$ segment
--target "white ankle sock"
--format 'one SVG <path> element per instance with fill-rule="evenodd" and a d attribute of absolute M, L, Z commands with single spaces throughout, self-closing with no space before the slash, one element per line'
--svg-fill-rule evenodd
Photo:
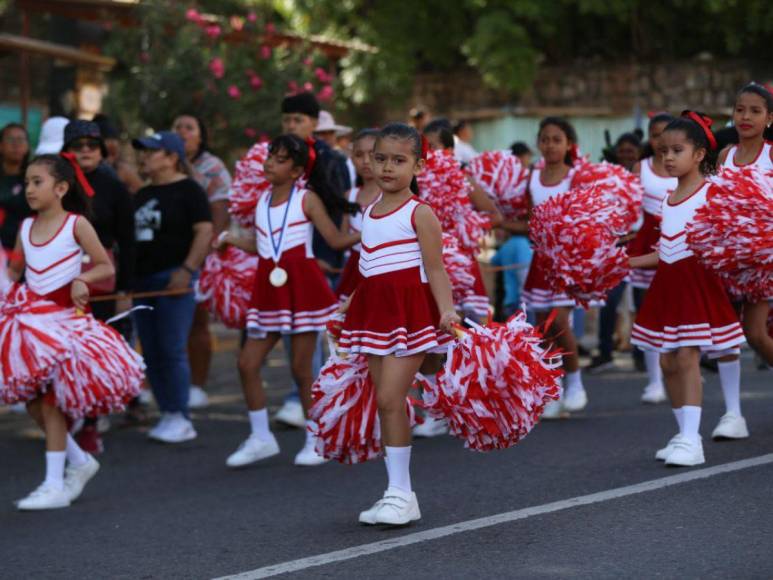
<path fill-rule="evenodd" d="M 697 442 L 700 441 L 700 433 L 699 433 L 702 409 L 698 406 L 689 406 L 685 405 L 682 408 L 684 423 L 683 435 L 687 438 Z"/>
<path fill-rule="evenodd" d="M 719 376 L 727 413 L 734 413 L 741 416 L 740 395 L 740 378 L 741 370 L 740 359 L 728 362 L 719 362 L 718 365 Z"/>
<path fill-rule="evenodd" d="M 66 451 L 58 451 L 52 452 L 46 451 L 46 474 L 44 483 L 49 486 L 53 487 L 60 490 L 64 488 L 64 475 L 66 456 Z"/>
<path fill-rule="evenodd" d="M 65 453 L 67 462 L 73 467 L 79 467 L 88 462 L 88 454 L 82 449 L 79 446 L 72 436 L 69 433 L 67 436 Z"/>
<path fill-rule="evenodd" d="M 662 371 L 660 365 L 660 353 L 656 351 L 644 350 L 644 356 L 645 366 L 647 371 L 649 384 L 662 384 Z"/>
<path fill-rule="evenodd" d="M 385 461 L 388 474 L 388 487 L 393 487 L 408 493 L 412 492 L 410 476 L 410 468 L 411 446 L 403 447 L 393 447 L 385 446 Z"/>
<path fill-rule="evenodd" d="M 573 372 L 567 372 L 565 376 L 566 377 L 565 384 L 565 395 L 576 391 L 584 390 L 581 376 L 581 372 L 582 371 L 578 370 Z"/>
<path fill-rule="evenodd" d="M 683 435 L 684 433 L 684 417 L 683 408 L 671 408 L 677 422 L 679 429 L 679 433 Z"/>
<path fill-rule="evenodd" d="M 251 433 L 262 440 L 267 440 L 271 439 L 271 432 L 269 426 L 269 421 L 268 412 L 266 408 L 255 411 L 248 411 L 251 428 Z"/>

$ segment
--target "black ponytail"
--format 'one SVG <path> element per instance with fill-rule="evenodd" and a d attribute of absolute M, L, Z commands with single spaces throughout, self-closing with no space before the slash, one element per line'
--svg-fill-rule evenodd
<path fill-rule="evenodd" d="M 37 157 L 32 160 L 29 165 L 45 165 L 57 184 L 62 181 L 68 185 L 68 190 L 61 201 L 63 209 L 68 212 L 84 216 L 86 219 L 91 220 L 91 202 L 78 181 L 74 169 L 68 160 L 57 154 L 45 154 Z"/>

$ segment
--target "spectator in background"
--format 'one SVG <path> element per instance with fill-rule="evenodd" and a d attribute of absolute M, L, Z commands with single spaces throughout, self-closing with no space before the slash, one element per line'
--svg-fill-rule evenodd
<path fill-rule="evenodd" d="M 99 114 L 94 117 L 93 121 L 99 126 L 100 130 L 106 150 L 106 155 L 102 163 L 108 166 L 114 170 L 118 178 L 126 187 L 131 194 L 135 193 L 145 184 L 144 180 L 139 174 L 136 165 L 133 161 L 128 160 L 124 154 L 120 137 L 120 133 L 107 116 L 103 114 Z"/>
<path fill-rule="evenodd" d="M 26 168 L 29 158 L 30 149 L 28 133 L 22 124 L 15 123 L 9 123 L 0 130 L 0 244 L 7 250 L 13 250 L 15 246 L 18 230 L 23 220 L 32 213 L 26 200 L 24 183 Z"/>
<path fill-rule="evenodd" d="M 45 154 L 56 154 L 62 151 L 64 136 L 64 129 L 69 122 L 67 118 L 58 116 L 47 119 L 42 125 L 35 154 L 37 156 Z"/>
<path fill-rule="evenodd" d="M 322 141 L 345 157 L 350 188 L 355 185 L 357 175 L 353 163 L 350 158 L 350 152 L 341 148 L 339 142 L 341 135 L 351 135 L 352 129 L 351 127 L 336 124 L 334 117 L 329 111 L 321 110 L 319 114 L 317 125 L 313 133 L 315 138 Z"/>
<path fill-rule="evenodd" d="M 523 234 L 511 234 L 509 238 L 502 244 L 491 260 L 491 265 L 502 268 L 502 275 L 504 286 L 504 292 L 502 314 L 503 318 L 507 319 L 520 307 L 522 289 L 528 272 L 532 257 L 532 252 L 527 235 Z"/>
<path fill-rule="evenodd" d="M 429 143 L 430 149 L 435 150 L 449 150 L 453 152 L 455 143 L 452 127 L 449 120 L 441 117 L 433 120 L 424 126 L 423 134 Z"/>
<path fill-rule="evenodd" d="M 632 171 L 634 165 L 640 161 L 642 152 L 641 142 L 637 136 L 632 133 L 623 133 L 617 140 L 614 147 L 615 162 L 624 167 L 629 171 Z"/>
<path fill-rule="evenodd" d="M 409 124 L 415 128 L 419 133 L 423 132 L 425 127 L 430 120 L 430 113 L 422 106 L 420 105 L 413 108 L 409 111 Z"/>
<path fill-rule="evenodd" d="M 218 236 L 222 232 L 227 229 L 229 222 L 228 203 L 231 187 L 231 177 L 224 163 L 209 151 L 208 130 L 202 119 L 195 115 L 186 113 L 175 118 L 172 129 L 183 139 L 187 160 L 193 169 L 193 177 L 206 192 L 209 200 L 214 236 Z M 207 407 L 208 397 L 204 388 L 208 379 L 212 354 L 212 338 L 209 327 L 210 319 L 207 308 L 202 304 L 198 304 L 196 308 L 188 344 L 188 350 L 191 369 L 191 382 L 189 398 L 189 407 L 194 409 Z"/>
<path fill-rule="evenodd" d="M 465 121 L 460 121 L 453 127 L 454 139 L 454 153 L 456 158 L 463 167 L 470 163 L 478 154 L 471 144 L 473 137 L 473 130 L 469 123 Z"/>
<path fill-rule="evenodd" d="M 180 294 L 136 300 L 139 304 L 151 306 L 154 310 L 137 312 L 135 320 L 147 367 L 147 376 L 162 414 L 161 420 L 147 435 L 152 439 L 167 443 L 179 443 L 193 439 L 198 435 L 189 419 L 188 402 L 191 381 L 187 347 L 196 306 L 192 290 L 198 271 L 210 249 L 213 228 L 209 201 L 203 188 L 190 177 L 183 141 L 175 132 L 166 131 L 134 141 L 133 145 L 138 151 L 141 172 L 149 177 L 151 183 L 139 190 L 134 197 L 137 250 L 135 289 L 139 292 L 170 290 Z"/>
<path fill-rule="evenodd" d="M 532 162 L 533 152 L 526 143 L 521 141 L 518 141 L 513 143 L 510 147 L 512 154 L 518 157 L 524 167 L 529 167 Z"/>

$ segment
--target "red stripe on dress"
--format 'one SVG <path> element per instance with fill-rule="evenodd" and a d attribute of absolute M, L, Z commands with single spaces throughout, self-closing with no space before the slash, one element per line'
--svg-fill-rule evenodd
<path fill-rule="evenodd" d="M 369 247 L 363 242 L 361 243 L 364 250 L 368 252 L 374 252 L 383 248 L 412 243 L 418 242 L 418 238 L 410 238 L 412 239 L 395 240 L 388 242 L 383 243 L 373 247 Z"/>
<path fill-rule="evenodd" d="M 42 274 L 50 270 L 55 267 L 60 265 L 80 253 L 81 249 L 80 248 L 67 256 L 52 264 L 40 270 L 34 268 L 28 264 L 25 265 L 33 272 L 37 274 Z"/>

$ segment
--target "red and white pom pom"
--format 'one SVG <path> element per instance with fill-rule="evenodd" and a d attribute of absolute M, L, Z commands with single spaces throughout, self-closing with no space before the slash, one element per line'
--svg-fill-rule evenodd
<path fill-rule="evenodd" d="M 228 246 L 224 252 L 212 252 L 205 261 L 197 286 L 197 296 L 218 319 L 229 328 L 241 329 L 245 327 L 247 312 L 253 288 L 258 265 L 258 257 L 233 246 Z"/>
<path fill-rule="evenodd" d="M 69 310 L 72 314 L 67 324 L 69 348 L 68 356 L 60 363 L 52 376 L 52 384 L 57 406 L 67 415 L 74 418 L 92 415 L 103 415 L 123 410 L 128 402 L 139 395 L 142 388 L 145 366 L 142 357 L 131 348 L 116 330 L 88 315 L 76 314 L 74 310 Z"/>
<path fill-rule="evenodd" d="M 534 208 L 530 222 L 530 236 L 536 247 L 538 259 L 542 259 L 548 282 L 556 292 L 565 292 L 585 306 L 594 301 L 603 300 L 608 292 L 619 284 L 629 273 L 628 258 L 625 250 L 617 245 L 619 234 L 625 231 L 624 219 L 615 206 L 609 203 L 606 189 L 601 185 L 574 189 L 550 199 Z"/>
<path fill-rule="evenodd" d="M 528 198 L 526 193 L 529 172 L 524 167 L 518 157 L 506 150 L 485 151 L 471 160 L 466 169 L 467 174 L 480 186 L 497 205 L 505 218 L 509 220 L 524 217 L 528 212 Z"/>
<path fill-rule="evenodd" d="M 479 451 L 507 448 L 514 445 L 529 433 L 538 421 L 547 402 L 559 399 L 561 390 L 560 381 L 563 374 L 560 357 L 541 346 L 543 335 L 526 321 L 526 315 L 519 311 L 504 324 L 494 323 L 486 327 L 475 325 L 462 333 L 449 349 L 449 354 L 444 367 L 438 374 L 436 385 L 426 382 L 422 385 L 425 408 L 432 417 L 447 419 L 451 434 L 464 440 L 467 448 Z"/>
<path fill-rule="evenodd" d="M 314 423 L 314 431 L 317 438 L 317 452 L 324 457 L 348 464 L 360 463 L 378 457 L 382 452 L 381 434 L 375 387 L 368 371 L 367 356 L 361 355 L 343 359 L 333 352 L 312 387 L 312 405 L 308 416 Z M 412 425 L 416 422 L 414 410 L 410 400 L 406 397 L 406 408 Z"/>
<path fill-rule="evenodd" d="M 688 245 L 705 266 L 719 274 L 729 291 L 738 298 L 742 297 L 753 302 L 773 296 L 773 172 L 764 172 L 751 168 L 739 170 L 722 170 L 710 180 L 712 184 L 707 194 L 707 202 L 696 210 L 693 220 L 687 227 L 687 239 Z"/>
<path fill-rule="evenodd" d="M 0 246 L 0 300 L 3 300 L 4 297 L 11 288 L 13 283 L 9 277 L 8 268 L 8 257 L 4 250 Z"/>
<path fill-rule="evenodd" d="M 639 219 L 643 199 L 644 191 L 639 177 L 619 165 L 606 162 L 590 163 L 584 160 L 574 167 L 571 183 L 571 188 L 593 187 L 604 191 L 611 202 L 615 204 L 622 219 L 623 234 L 629 232 Z"/>
<path fill-rule="evenodd" d="M 57 367 L 68 355 L 69 340 L 66 326 L 72 314 L 72 309 L 63 308 L 34 294 L 25 285 L 15 284 L 0 303 L 0 401 L 6 404 L 29 401 L 37 396 L 41 387 L 48 381 Z"/>
<path fill-rule="evenodd" d="M 466 298 L 472 295 L 475 282 L 475 277 L 470 273 L 473 263 L 473 258 L 468 252 L 464 252 L 460 246 L 458 239 L 450 234 L 444 232 L 442 236 L 443 246 L 443 263 L 451 284 L 454 304 L 461 305 Z"/>

